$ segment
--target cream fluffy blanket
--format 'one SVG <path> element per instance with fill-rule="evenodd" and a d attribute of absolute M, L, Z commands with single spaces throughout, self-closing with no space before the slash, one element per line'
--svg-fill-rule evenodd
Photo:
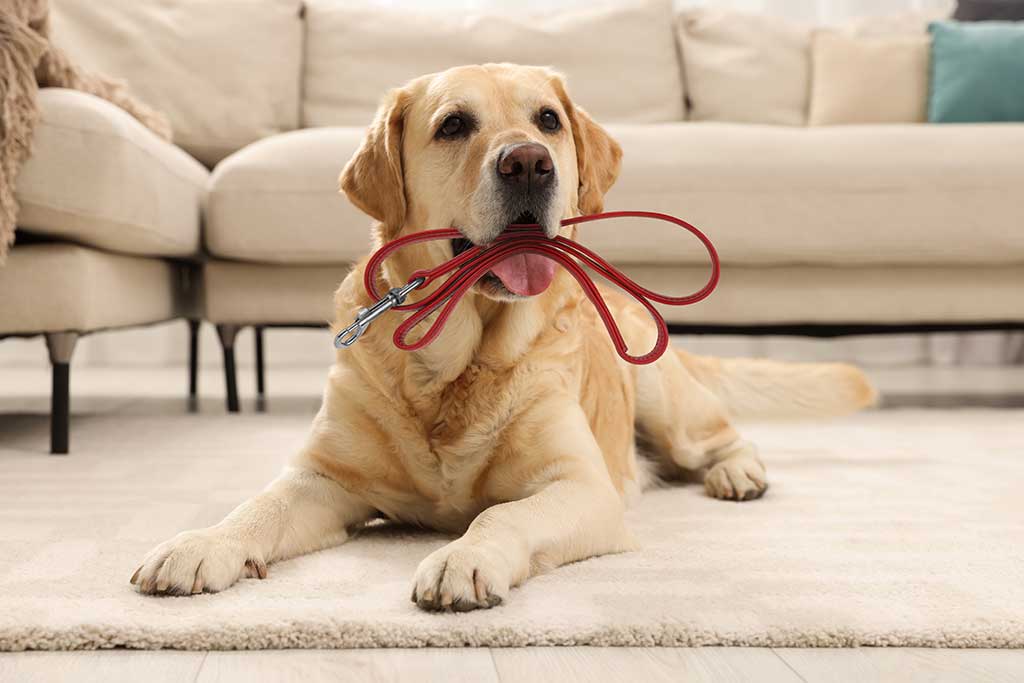
<path fill-rule="evenodd" d="M 61 87 L 83 91 L 110 101 L 122 108 L 163 138 L 170 140 L 171 130 L 166 118 L 132 97 L 122 82 L 78 68 L 67 55 L 49 41 L 49 0 L 0 0 L 0 265 L 14 239 L 17 211 L 14 189 L 18 171 L 30 154 L 34 127 L 38 117 L 36 95 L 39 87 Z"/>

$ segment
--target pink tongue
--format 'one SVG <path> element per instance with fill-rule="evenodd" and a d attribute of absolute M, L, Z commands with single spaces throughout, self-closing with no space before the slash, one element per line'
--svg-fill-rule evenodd
<path fill-rule="evenodd" d="M 546 290 L 554 278 L 556 263 L 542 256 L 528 253 L 511 255 L 499 262 L 493 267 L 491 272 L 499 278 L 508 290 L 518 295 L 525 296 L 536 295 Z"/>

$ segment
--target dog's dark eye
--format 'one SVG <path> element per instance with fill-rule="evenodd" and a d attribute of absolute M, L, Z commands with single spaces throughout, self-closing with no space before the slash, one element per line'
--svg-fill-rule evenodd
<path fill-rule="evenodd" d="M 466 121 L 460 115 L 449 115 L 444 120 L 438 130 L 437 137 L 450 138 L 455 137 L 464 132 L 467 127 Z"/>
<path fill-rule="evenodd" d="M 559 130 L 561 125 L 558 115 L 552 109 L 544 109 L 539 113 L 538 120 L 540 127 L 547 131 L 552 132 Z"/>

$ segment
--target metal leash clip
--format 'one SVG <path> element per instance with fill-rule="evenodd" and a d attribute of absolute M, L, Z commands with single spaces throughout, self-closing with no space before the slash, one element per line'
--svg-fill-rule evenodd
<path fill-rule="evenodd" d="M 347 348 L 354 344 L 365 332 L 371 323 L 382 314 L 396 306 L 402 305 L 410 292 L 419 287 L 425 282 L 425 278 L 421 277 L 413 280 L 399 288 L 393 288 L 382 298 L 367 308 L 361 308 L 357 313 L 354 323 L 337 334 L 334 340 L 334 348 Z"/>

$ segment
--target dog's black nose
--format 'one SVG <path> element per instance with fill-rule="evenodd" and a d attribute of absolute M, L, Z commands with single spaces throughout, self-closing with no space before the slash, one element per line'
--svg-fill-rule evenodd
<path fill-rule="evenodd" d="M 497 171 L 499 178 L 509 185 L 523 192 L 529 192 L 544 189 L 549 186 L 554 175 L 554 165 L 550 155 L 543 145 L 536 143 L 520 143 L 505 147 L 499 156 L 497 164 Z"/>

